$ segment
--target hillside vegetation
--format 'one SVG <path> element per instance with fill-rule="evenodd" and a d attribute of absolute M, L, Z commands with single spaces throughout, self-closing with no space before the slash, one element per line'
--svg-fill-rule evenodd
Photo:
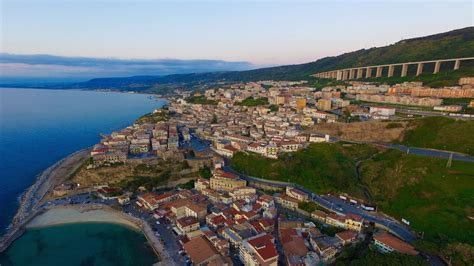
<path fill-rule="evenodd" d="M 408 128 L 405 133 L 402 144 L 409 146 L 416 147 L 429 148 L 453 151 L 474 155 L 474 121 L 469 121 L 457 120 L 449 118 L 439 117 L 427 117 L 410 121 Z"/>
<path fill-rule="evenodd" d="M 447 160 L 406 154 L 395 150 L 388 150 L 362 163 L 361 168 L 362 181 L 370 191 L 374 201 L 379 205 L 379 209 L 399 219 L 404 218 L 410 221 L 413 229 L 425 235 L 423 240 L 418 241 L 417 246 L 422 249 L 435 253 L 452 254 L 459 263 L 474 259 L 474 248 L 474 163 L 454 161 L 451 168 L 446 168 Z M 463 254 L 458 250 L 462 242 L 469 255 Z"/>
<path fill-rule="evenodd" d="M 338 192 L 345 191 L 357 196 L 363 197 L 363 187 L 360 186 L 356 173 L 355 165 L 358 160 L 370 157 L 377 149 L 364 145 L 355 145 L 345 146 L 342 144 L 331 144 L 324 143 L 320 144 L 312 144 L 307 148 L 294 153 L 285 154 L 278 159 L 273 159 L 265 158 L 259 155 L 251 153 L 246 154 L 242 152 L 235 154 L 230 163 L 234 169 L 242 173 L 261 178 L 288 182 L 288 181 L 302 185 L 309 189 L 319 193 Z"/>
<path fill-rule="evenodd" d="M 244 71 L 219 72 L 180 74 L 164 76 L 142 76 L 122 78 L 106 78 L 94 79 L 83 83 L 79 83 L 71 87 L 88 88 L 111 88 L 124 90 L 161 92 L 167 89 L 162 84 L 173 87 L 177 85 L 190 87 L 201 86 L 205 84 L 214 83 L 242 82 L 273 79 L 274 80 L 308 80 L 326 85 L 329 80 L 320 82 L 309 76 L 315 73 L 330 70 L 351 67 L 436 59 L 446 59 L 460 57 L 469 57 L 474 56 L 474 27 L 466 28 L 419 38 L 405 40 L 383 47 L 364 49 L 343 54 L 338 56 L 326 57 L 316 61 L 304 64 L 280 66 Z M 445 64 L 442 68 L 447 69 L 452 66 Z M 415 72 L 410 67 L 409 72 Z M 474 74 L 471 70 L 468 74 Z"/>

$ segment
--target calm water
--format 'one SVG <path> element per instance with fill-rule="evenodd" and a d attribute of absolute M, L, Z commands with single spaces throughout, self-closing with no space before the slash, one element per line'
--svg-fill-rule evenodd
<path fill-rule="evenodd" d="M 113 224 L 93 223 L 85 223 L 81 224 L 69 224 L 28 230 L 24 235 L 13 243 L 6 252 L 0 255 L 0 265 L 5 266 L 13 265 L 17 266 L 30 265 L 40 266 L 59 265 L 99 265 L 104 266 L 111 265 L 151 265 L 157 261 L 155 254 L 147 243 L 145 238 L 141 233 L 120 225 Z"/>
<path fill-rule="evenodd" d="M 14 89 L 0 88 L 0 236 L 4 231 L 5 227 L 9 224 L 18 206 L 18 198 L 34 181 L 37 174 L 60 159 L 75 151 L 92 145 L 99 141 L 98 133 L 107 133 L 124 127 L 130 124 L 138 117 L 163 105 L 164 101 L 155 101 L 144 95 L 116 93 L 94 92 L 60 90 Z"/>

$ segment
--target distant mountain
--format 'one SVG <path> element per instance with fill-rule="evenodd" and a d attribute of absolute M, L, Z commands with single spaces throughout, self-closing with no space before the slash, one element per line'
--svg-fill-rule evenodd
<path fill-rule="evenodd" d="M 360 66 L 437 59 L 446 59 L 460 57 L 474 57 L 474 26 L 428 36 L 404 40 L 388 46 L 360 50 L 332 57 L 326 57 L 313 62 L 303 64 L 272 67 L 245 71 L 215 72 L 171 75 L 163 76 L 140 76 L 124 78 L 105 78 L 93 79 L 87 82 L 79 83 L 74 85 L 81 88 L 102 89 L 110 88 L 124 90 L 146 91 L 151 90 L 159 91 L 165 86 L 191 86 L 206 83 L 252 81 L 272 79 L 277 80 L 290 80 L 311 79 L 310 75 L 318 72 L 335 69 Z"/>

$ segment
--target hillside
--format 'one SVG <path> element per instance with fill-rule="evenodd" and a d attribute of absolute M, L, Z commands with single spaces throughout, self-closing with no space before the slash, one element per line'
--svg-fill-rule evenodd
<path fill-rule="evenodd" d="M 443 33 L 417 38 L 405 40 L 383 47 L 364 49 L 332 57 L 328 57 L 312 62 L 304 64 L 280 66 L 246 71 L 218 72 L 192 74 L 182 74 L 163 76 L 140 76 L 124 78 L 105 78 L 95 79 L 82 83 L 77 83 L 72 87 L 79 88 L 102 89 L 116 89 L 138 91 L 144 91 L 165 92 L 176 87 L 191 87 L 200 86 L 206 83 L 219 83 L 252 81 L 269 79 L 278 80 L 311 80 L 310 75 L 317 72 L 341 68 L 390 63 L 424 60 L 474 56 L 474 26 Z"/>
<path fill-rule="evenodd" d="M 469 132 L 474 132 L 474 121 L 465 121 L 442 117 L 428 117 L 426 118 L 413 120 L 409 122 L 408 127 L 403 138 L 402 144 L 413 147 L 431 148 L 434 149 L 446 150 L 474 155 L 474 138 Z"/>
<path fill-rule="evenodd" d="M 334 144 L 321 143 L 323 144 L 312 144 L 306 149 L 284 155 L 277 159 L 269 159 L 253 153 L 244 153 L 240 152 L 233 156 L 231 164 L 234 169 L 242 173 L 257 177 L 287 182 L 290 181 L 304 186 L 307 188 L 319 193 L 338 192 L 347 192 L 364 198 L 363 187 L 359 186 L 356 171 L 356 161 L 370 157 L 377 149 L 364 145 L 358 145 L 344 146 L 338 143 Z"/>
<path fill-rule="evenodd" d="M 404 218 L 411 222 L 411 227 L 417 232 L 424 235 L 423 239 L 416 241 L 415 245 L 420 249 L 429 253 L 452 257 L 454 265 L 471 265 L 474 252 L 474 225 L 472 220 L 473 214 L 474 198 L 472 192 L 474 188 L 474 163 L 454 161 L 450 169 L 446 167 L 447 159 L 432 158 L 403 153 L 397 150 L 379 150 L 368 145 L 353 145 L 349 146 L 338 143 L 332 144 L 311 144 L 307 149 L 285 155 L 277 159 L 270 159 L 251 153 L 238 153 L 231 159 L 231 166 L 240 172 L 262 178 L 296 183 L 318 193 L 333 193 L 344 192 L 363 199 L 368 191 L 371 196 L 371 201 L 378 205 L 379 210 L 399 219 Z M 360 178 L 356 173 L 356 164 L 360 160 Z"/>
<path fill-rule="evenodd" d="M 474 189 L 474 163 L 455 161 L 450 168 L 446 168 L 446 159 L 431 158 L 405 154 L 396 150 L 388 150 L 362 163 L 361 168 L 362 181 L 370 191 L 380 210 L 399 219 L 404 218 L 411 222 L 411 227 L 418 232 L 424 234 L 424 238 L 418 241 L 416 245 L 423 250 L 448 256 L 452 256 L 454 265 L 463 265 L 462 261 L 471 266 L 474 253 L 474 224 L 472 218 L 474 214 L 474 197 L 472 193 Z"/>

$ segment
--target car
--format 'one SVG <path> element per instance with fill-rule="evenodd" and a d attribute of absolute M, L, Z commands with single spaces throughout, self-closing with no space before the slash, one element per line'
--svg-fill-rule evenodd
<path fill-rule="evenodd" d="M 155 224 L 160 225 L 160 222 L 158 221 L 155 222 L 157 223 Z"/>

